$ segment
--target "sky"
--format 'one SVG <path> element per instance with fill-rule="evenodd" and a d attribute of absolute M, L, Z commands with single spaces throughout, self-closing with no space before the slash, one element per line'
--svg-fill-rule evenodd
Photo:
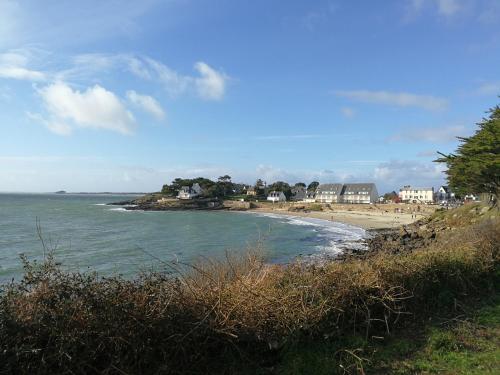
<path fill-rule="evenodd" d="M 98 0 L 74 1 L 0 0 L 0 192 L 96 191 L 135 192 L 157 191 L 176 177 L 216 177 L 228 174 L 237 182 L 252 183 L 258 178 L 271 182 L 376 182 L 380 194 L 406 185 L 438 187 L 445 182 L 443 166 L 432 162 L 437 152 L 452 152 L 459 144 L 456 137 L 472 135 L 487 110 L 500 102 L 500 0 L 335 0 L 327 1 L 225 0 Z"/>

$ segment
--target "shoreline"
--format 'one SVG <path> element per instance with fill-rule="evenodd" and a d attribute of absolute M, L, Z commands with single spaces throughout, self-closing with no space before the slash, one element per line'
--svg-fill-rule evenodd
<path fill-rule="evenodd" d="M 247 212 L 264 213 L 287 216 L 291 216 L 320 219 L 330 222 L 336 222 L 355 226 L 367 230 L 374 230 L 393 229 L 401 226 L 410 224 L 426 216 L 418 213 L 414 219 L 409 213 L 387 213 L 379 211 L 374 212 L 356 211 L 337 210 L 329 211 L 289 211 L 285 209 L 262 207 L 257 208 L 251 208 L 246 210 Z"/>
<path fill-rule="evenodd" d="M 411 224 L 427 216 L 435 211 L 435 207 L 429 206 L 419 206 L 403 204 L 365 205 L 325 204 L 320 206 L 321 210 L 311 210 L 311 206 L 318 206 L 318 204 L 313 205 L 294 202 L 281 203 L 274 205 L 267 202 L 252 202 L 226 201 L 206 199 L 183 201 L 172 199 L 161 201 L 150 198 L 146 200 L 141 199 L 109 203 L 107 205 L 124 206 L 126 210 L 163 211 L 195 211 L 199 210 L 206 211 L 234 211 L 262 213 L 320 219 L 330 222 L 336 222 L 355 226 L 367 230 L 375 230 L 394 229 L 404 225 Z"/>

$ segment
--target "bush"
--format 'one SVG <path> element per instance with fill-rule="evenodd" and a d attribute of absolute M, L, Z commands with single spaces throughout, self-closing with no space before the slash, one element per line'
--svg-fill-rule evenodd
<path fill-rule="evenodd" d="M 321 204 L 312 204 L 308 206 L 308 209 L 311 211 L 323 211 L 323 208 Z"/>
<path fill-rule="evenodd" d="M 97 372 L 126 373 L 170 373 L 237 372 L 230 366 L 241 366 L 241 361 L 263 364 L 273 363 L 279 350 L 290 343 L 316 338 L 341 337 L 347 333 L 356 333 L 365 338 L 385 335 L 398 328 L 401 323 L 413 317 L 423 316 L 438 307 L 452 308 L 457 299 L 489 292 L 498 274 L 500 225 L 498 221 L 490 221 L 451 234 L 428 248 L 400 254 L 379 253 L 364 259 L 350 259 L 318 266 L 297 263 L 287 266 L 265 264 L 259 256 L 252 254 L 240 257 L 229 256 L 223 261 L 209 261 L 181 270 L 174 264 L 164 264 L 173 272 L 144 274 L 132 281 L 117 277 L 100 279 L 96 274 L 67 273 L 61 270 L 50 256 L 42 265 L 24 260 L 25 274 L 23 281 L 6 285 L 0 297 L 0 361 L 4 373 L 93 373 Z"/>

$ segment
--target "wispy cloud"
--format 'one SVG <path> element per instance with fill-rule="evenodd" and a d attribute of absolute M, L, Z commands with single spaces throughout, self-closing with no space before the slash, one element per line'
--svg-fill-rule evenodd
<path fill-rule="evenodd" d="M 259 140 L 269 141 L 278 140 L 283 140 L 304 139 L 311 139 L 324 137 L 324 135 L 316 134 L 299 134 L 295 135 L 276 135 L 258 136 L 252 137 L 252 139 Z"/>
<path fill-rule="evenodd" d="M 194 64 L 194 69 L 200 74 L 197 76 L 183 75 L 159 61 L 146 57 L 143 58 L 130 56 L 126 59 L 130 71 L 139 77 L 144 79 L 157 80 L 162 83 L 167 91 L 174 96 L 191 91 L 204 100 L 220 100 L 224 97 L 229 77 L 223 72 L 215 69 L 205 62 L 200 61 Z"/>
<path fill-rule="evenodd" d="M 165 113 L 158 101 L 152 97 L 147 95 L 142 95 L 137 93 L 133 90 L 129 90 L 126 94 L 129 101 L 140 108 L 156 117 L 157 119 L 162 120 L 165 118 Z"/>
<path fill-rule="evenodd" d="M 308 10 L 301 20 L 301 25 L 310 31 L 314 31 L 316 29 L 321 25 L 327 22 L 335 13 L 338 7 L 338 5 L 332 1 L 329 1 L 316 9 Z"/>
<path fill-rule="evenodd" d="M 427 128 L 415 128 L 407 129 L 403 132 L 392 136 L 387 139 L 390 141 L 413 142 L 418 142 L 445 143 L 453 141 L 456 141 L 457 137 L 467 135 L 469 131 L 465 126 L 461 125 L 450 126 Z"/>
<path fill-rule="evenodd" d="M 45 73 L 40 71 L 28 68 L 28 64 L 30 56 L 28 51 L 24 50 L 10 50 L 12 51 L 0 54 L 0 78 L 4 78 L 34 81 L 42 81 L 47 78 Z"/>
<path fill-rule="evenodd" d="M 439 15 L 448 18 L 453 16 L 463 10 L 464 6 L 464 0 L 408 0 L 409 12 L 414 14 L 418 14 L 422 12 L 427 9 L 435 12 Z"/>
<path fill-rule="evenodd" d="M 462 8 L 460 0 L 436 0 L 438 12 L 443 15 L 448 17 L 452 16 L 458 12 Z"/>
<path fill-rule="evenodd" d="M 128 71 L 138 77 L 147 81 L 159 82 L 171 96 L 177 96 L 188 93 L 193 94 L 204 100 L 213 101 L 221 100 L 225 96 L 227 87 L 230 77 L 221 70 L 217 70 L 205 62 L 199 61 L 194 64 L 194 70 L 199 74 L 195 75 L 183 74 L 170 67 L 164 63 L 146 56 L 126 54 L 98 54 L 86 54 L 75 56 L 72 60 L 73 66 L 70 68 L 61 72 L 57 79 L 67 80 L 74 78 L 88 78 L 101 72 L 111 71 L 115 69 L 119 69 Z"/>
<path fill-rule="evenodd" d="M 474 92 L 476 95 L 500 95 L 500 81 L 494 81 L 492 82 L 485 82 L 480 85 Z"/>
<path fill-rule="evenodd" d="M 356 115 L 356 111 L 353 108 L 349 107 L 342 107 L 341 110 L 342 115 L 347 118 L 352 118 Z"/>
<path fill-rule="evenodd" d="M 38 91 L 50 117 L 46 119 L 39 114 L 31 115 L 31 118 L 40 120 L 50 130 L 58 134 L 66 135 L 72 132 L 73 128 L 77 127 L 84 128 L 105 129 L 114 131 L 124 134 L 131 134 L 136 124 L 135 118 L 114 93 L 98 85 L 88 88 L 82 92 L 73 89 L 65 83 L 61 82 L 57 82 L 49 85 L 43 88 Z"/>
<path fill-rule="evenodd" d="M 196 77 L 195 80 L 196 91 L 201 98 L 208 100 L 218 100 L 222 99 L 225 93 L 226 85 L 228 78 L 223 72 L 218 71 L 211 67 L 207 64 L 203 62 L 197 62 L 195 65 L 195 69 L 197 70 L 201 77 Z"/>
<path fill-rule="evenodd" d="M 441 164 L 408 160 L 392 160 L 388 162 L 382 163 L 374 169 L 373 177 L 377 183 L 383 186 L 392 186 L 392 188 L 405 185 L 424 186 L 436 186 L 443 182 L 444 178 L 443 172 L 446 167 Z"/>
<path fill-rule="evenodd" d="M 446 109 L 448 106 L 448 100 L 443 98 L 429 95 L 420 95 L 411 93 L 403 92 L 377 91 L 363 90 L 335 90 L 335 95 L 356 101 L 362 102 L 401 107 L 415 107 L 431 111 L 438 111 Z"/>
<path fill-rule="evenodd" d="M 140 24 L 139 19 L 157 6 L 167 7 L 177 2 L 173 1 L 152 0 L 90 1 L 75 1 L 71 2 L 0 0 L 0 47 L 5 47 L 26 44 L 39 44 L 53 47 L 70 45 L 74 46 L 76 43 L 108 40 L 119 36 L 132 37 L 139 34 L 146 25 Z M 164 22 L 174 17 L 166 16 Z"/>

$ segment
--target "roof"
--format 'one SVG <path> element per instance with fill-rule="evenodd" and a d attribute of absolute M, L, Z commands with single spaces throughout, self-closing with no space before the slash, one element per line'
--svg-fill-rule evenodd
<path fill-rule="evenodd" d="M 323 192 L 332 192 L 336 194 L 340 194 L 342 190 L 343 185 L 341 184 L 320 184 L 317 188 L 316 190 L 317 194 L 321 194 Z"/>
<path fill-rule="evenodd" d="M 364 191 L 368 192 L 377 191 L 376 187 L 374 183 L 351 183 L 349 184 L 345 184 L 344 187 L 343 193 L 351 192 L 352 193 L 364 192 Z"/>
<path fill-rule="evenodd" d="M 400 191 L 405 190 L 433 190 L 433 187 L 418 187 L 406 186 L 402 188 L 401 187 Z"/>
<path fill-rule="evenodd" d="M 278 195 L 283 194 L 283 192 L 281 191 L 271 191 L 269 194 L 269 196 L 280 196 Z"/>
<path fill-rule="evenodd" d="M 292 189 L 292 194 L 293 194 L 292 198 L 295 199 L 304 199 L 306 196 L 306 189 L 302 187 L 300 188 L 296 188 Z"/>

